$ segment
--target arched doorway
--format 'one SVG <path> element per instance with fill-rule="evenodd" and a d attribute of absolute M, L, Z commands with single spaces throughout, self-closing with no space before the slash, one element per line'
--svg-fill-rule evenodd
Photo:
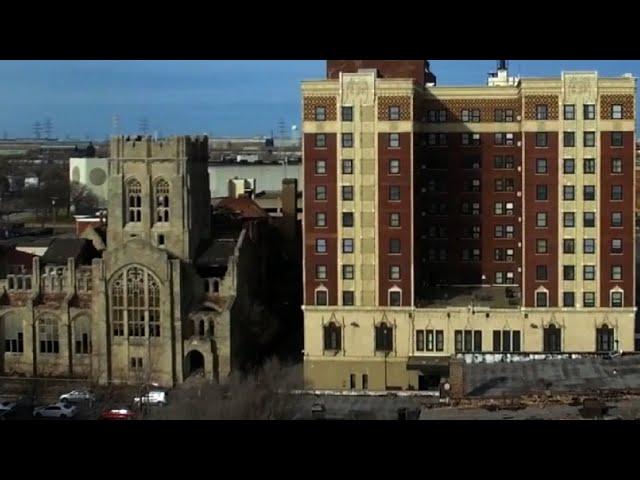
<path fill-rule="evenodd" d="M 202 353 L 196 350 L 191 350 L 187 355 L 185 361 L 185 367 L 186 377 L 195 376 L 204 376 L 205 371 L 204 362 L 204 357 Z"/>

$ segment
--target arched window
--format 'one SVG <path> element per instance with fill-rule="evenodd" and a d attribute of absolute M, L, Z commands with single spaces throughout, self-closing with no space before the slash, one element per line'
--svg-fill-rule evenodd
<path fill-rule="evenodd" d="M 388 292 L 388 305 L 391 306 L 401 306 L 402 300 L 402 292 L 400 288 L 393 286 L 395 287 L 390 288 Z"/>
<path fill-rule="evenodd" d="M 601 352 L 610 352 L 614 350 L 614 330 L 604 323 L 601 327 L 596 329 L 596 351 Z"/>
<path fill-rule="evenodd" d="M 391 351 L 393 348 L 393 332 L 392 327 L 383 322 L 379 325 L 375 327 L 375 351 Z"/>
<path fill-rule="evenodd" d="M 169 201 L 170 187 L 168 181 L 161 179 L 156 182 L 154 196 L 155 194 L 155 200 L 156 222 L 169 222 Z"/>
<path fill-rule="evenodd" d="M 3 328 L 5 343 L 5 352 L 18 353 L 24 352 L 23 324 L 21 319 L 14 315 L 9 314 L 0 320 Z"/>
<path fill-rule="evenodd" d="M 155 277 L 142 267 L 132 266 L 119 274 L 113 281 L 111 287 L 111 296 L 112 328 L 113 336 L 124 336 L 126 329 L 128 337 L 145 337 L 147 330 L 150 337 L 160 337 L 160 289 L 159 284 Z"/>
<path fill-rule="evenodd" d="M 205 321 L 201 319 L 199 322 L 198 327 L 198 332 L 199 336 L 204 336 L 205 334 Z"/>
<path fill-rule="evenodd" d="M 76 319 L 73 324 L 74 346 L 74 350 L 75 354 L 91 354 L 91 319 L 85 316 L 83 316 Z"/>
<path fill-rule="evenodd" d="M 329 324 L 324 326 L 324 350 L 341 350 L 341 327 L 334 322 L 330 322 Z"/>
<path fill-rule="evenodd" d="M 40 353 L 52 353 L 56 354 L 59 353 L 59 322 L 57 317 L 51 315 L 47 315 L 40 318 L 38 322 L 38 329 L 39 349 Z"/>
<path fill-rule="evenodd" d="M 126 185 L 126 190 L 128 213 L 128 222 L 136 223 L 141 222 L 142 206 L 142 187 L 139 181 L 135 179 L 130 179 Z"/>
<path fill-rule="evenodd" d="M 550 324 L 548 327 L 544 328 L 543 349 L 546 352 L 561 352 L 561 330 L 553 324 Z"/>

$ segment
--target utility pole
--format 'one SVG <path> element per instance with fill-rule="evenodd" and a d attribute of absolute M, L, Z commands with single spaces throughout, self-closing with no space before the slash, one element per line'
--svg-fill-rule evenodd
<path fill-rule="evenodd" d="M 41 123 L 38 121 L 37 121 L 33 124 L 33 128 L 34 136 L 36 139 L 40 139 L 41 135 Z"/>

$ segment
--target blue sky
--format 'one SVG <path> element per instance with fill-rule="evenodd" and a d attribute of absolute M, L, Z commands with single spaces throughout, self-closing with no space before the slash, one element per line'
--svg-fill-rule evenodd
<path fill-rule="evenodd" d="M 303 79 L 323 78 L 325 71 L 325 62 L 316 60 L 286 61 L 241 61 L 0 61 L 0 136 L 5 133 L 11 137 L 32 135 L 34 122 L 52 118 L 54 136 L 63 138 L 67 135 L 77 138 L 103 138 L 112 132 L 112 117 L 118 114 L 121 133 L 137 133 L 141 118 L 147 118 L 150 132 L 157 130 L 161 135 L 187 133 L 206 133 L 215 136 L 250 135 L 267 135 L 278 130 L 278 122 L 282 119 L 288 126 L 299 123 L 300 113 L 299 86 Z M 597 70 L 601 75 L 618 76 L 628 72 L 640 77 L 640 61 L 525 61 L 511 60 L 510 71 L 521 76 L 558 76 L 562 70 Z M 487 72 L 495 67 L 495 60 L 432 60 L 431 65 L 440 85 L 462 85 L 485 84 Z"/>

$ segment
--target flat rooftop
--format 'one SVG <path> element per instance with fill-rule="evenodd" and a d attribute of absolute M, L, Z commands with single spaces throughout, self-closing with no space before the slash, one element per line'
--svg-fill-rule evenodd
<path fill-rule="evenodd" d="M 469 307 L 468 306 L 492 308 L 519 308 L 521 304 L 521 300 L 520 287 L 515 285 L 506 285 L 502 286 L 440 286 L 430 287 L 427 292 L 419 296 L 416 302 L 416 307 L 421 308 Z"/>

